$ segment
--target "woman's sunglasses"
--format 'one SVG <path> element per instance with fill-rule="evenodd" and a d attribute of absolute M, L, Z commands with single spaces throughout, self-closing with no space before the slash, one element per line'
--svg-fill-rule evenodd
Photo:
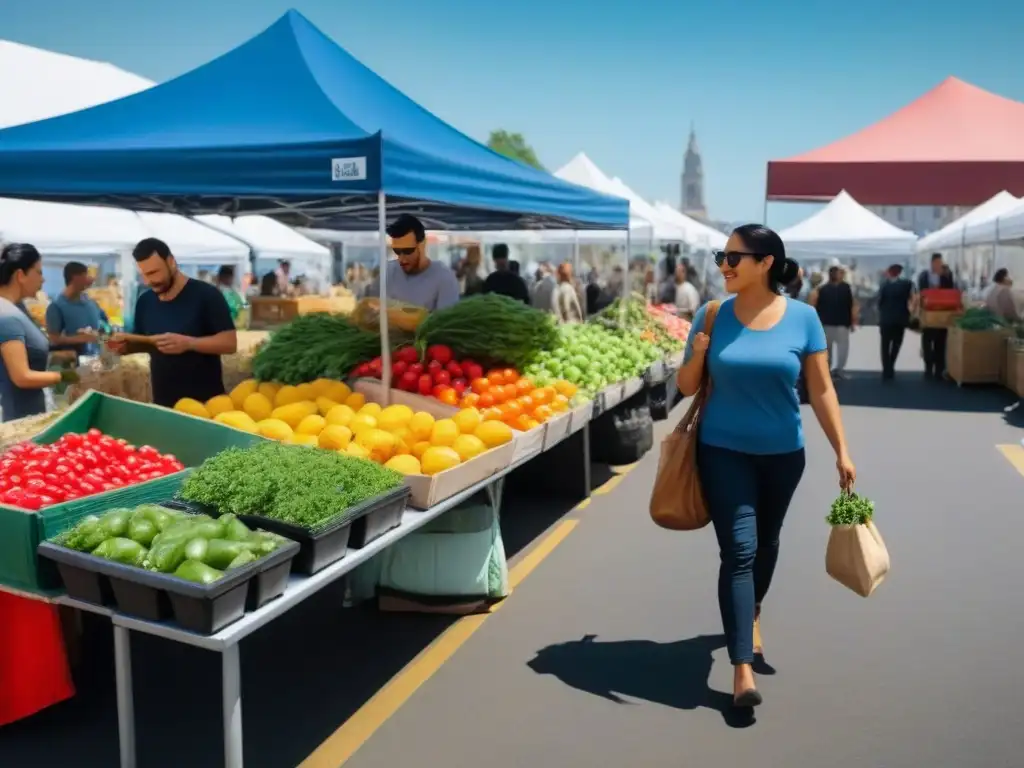
<path fill-rule="evenodd" d="M 411 247 L 393 247 L 392 249 L 394 253 L 398 256 L 410 256 L 416 253 L 418 246 Z"/>
<path fill-rule="evenodd" d="M 714 259 L 717 266 L 721 267 L 725 263 L 731 268 L 736 268 L 744 257 L 749 257 L 759 261 L 765 258 L 766 254 L 756 252 L 736 251 L 723 251 L 719 250 L 714 252 Z"/>

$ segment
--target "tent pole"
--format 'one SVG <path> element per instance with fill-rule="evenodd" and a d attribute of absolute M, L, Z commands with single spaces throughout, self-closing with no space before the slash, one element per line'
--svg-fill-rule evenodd
<path fill-rule="evenodd" d="M 624 258 L 625 262 L 624 277 L 623 281 L 620 311 L 620 323 L 624 323 L 626 312 L 626 303 L 629 297 L 631 276 L 630 272 L 631 262 L 631 230 L 627 224 L 625 246 L 625 254 Z M 630 214 L 628 221 L 632 219 L 630 210 Z"/>
<path fill-rule="evenodd" d="M 379 326 L 381 341 L 382 379 L 382 394 L 384 407 L 390 405 L 390 391 L 392 375 L 391 356 L 388 322 L 387 301 L 387 277 L 388 253 L 386 207 L 386 194 L 382 189 L 378 194 L 378 217 L 379 257 L 379 278 L 380 300 Z"/>

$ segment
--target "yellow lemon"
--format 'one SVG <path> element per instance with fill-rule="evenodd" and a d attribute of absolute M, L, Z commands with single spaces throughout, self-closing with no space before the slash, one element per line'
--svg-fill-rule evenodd
<path fill-rule="evenodd" d="M 236 409 L 242 411 L 245 399 L 250 395 L 256 393 L 258 388 L 259 384 L 255 379 L 248 379 L 238 384 L 230 393 L 230 397 Z"/>
<path fill-rule="evenodd" d="M 280 407 L 298 402 L 304 399 L 301 394 L 297 386 L 285 385 L 278 390 L 274 397 L 274 403 L 275 407 Z"/>
<path fill-rule="evenodd" d="M 357 411 L 363 407 L 366 403 L 366 397 L 361 393 L 355 392 L 350 394 L 345 398 L 344 403 L 355 411 Z"/>
<path fill-rule="evenodd" d="M 317 436 L 322 432 L 326 425 L 326 419 L 318 414 L 312 414 L 305 417 L 301 420 L 296 428 L 296 433 L 304 435 Z"/>
<path fill-rule="evenodd" d="M 173 409 L 179 412 L 202 418 L 210 419 L 211 415 L 204 404 L 192 398 L 183 398 L 176 402 Z"/>
<path fill-rule="evenodd" d="M 474 433 L 489 449 L 506 443 L 512 440 L 513 434 L 511 427 L 501 421 L 490 420 L 482 423 L 478 426 Z"/>
<path fill-rule="evenodd" d="M 331 380 L 326 378 L 319 378 L 310 383 L 310 386 L 316 398 L 317 397 L 325 396 L 330 388 L 335 383 Z"/>
<path fill-rule="evenodd" d="M 415 441 L 411 432 L 407 426 L 401 426 L 394 429 L 386 430 L 390 432 L 399 440 L 408 444 L 412 444 Z M 384 428 L 380 423 L 378 420 L 378 427 Z"/>
<path fill-rule="evenodd" d="M 234 410 L 220 413 L 214 417 L 215 421 L 240 430 L 251 433 L 257 433 L 256 423 L 249 415 L 242 411 Z"/>
<path fill-rule="evenodd" d="M 270 418 L 282 420 L 294 429 L 307 416 L 317 413 L 316 404 L 309 401 L 299 401 L 275 408 Z"/>
<path fill-rule="evenodd" d="M 426 450 L 432 446 L 429 441 L 424 440 L 415 443 L 410 447 L 410 454 L 419 459 L 422 457 Z"/>
<path fill-rule="evenodd" d="M 314 401 L 318 395 L 311 383 L 304 383 L 296 386 L 296 389 L 302 401 L 303 400 Z"/>
<path fill-rule="evenodd" d="M 347 446 L 341 452 L 351 456 L 363 459 L 369 459 L 369 450 L 354 442 L 352 442 Z"/>
<path fill-rule="evenodd" d="M 421 441 L 429 440 L 435 422 L 435 418 L 431 413 L 421 411 L 414 414 L 408 423 L 408 427 L 411 433 L 416 440 Z"/>
<path fill-rule="evenodd" d="M 400 427 L 405 427 L 413 417 L 413 411 L 408 405 L 395 404 L 384 408 L 377 417 L 380 428 L 393 432 Z M 365 408 L 369 408 L 368 404 Z"/>
<path fill-rule="evenodd" d="M 352 440 L 352 432 L 346 426 L 328 424 L 319 434 L 318 440 L 320 447 L 330 450 L 341 450 L 347 447 Z"/>
<path fill-rule="evenodd" d="M 246 397 L 242 409 L 253 419 L 258 422 L 270 417 L 273 410 L 272 400 L 261 392 L 257 392 Z"/>
<path fill-rule="evenodd" d="M 431 446 L 424 453 L 420 461 L 422 473 L 426 475 L 434 475 L 456 466 L 460 463 L 460 457 L 452 448 L 444 446 Z"/>
<path fill-rule="evenodd" d="M 290 444 L 299 445 L 309 447 L 318 447 L 318 440 L 315 435 L 307 434 L 301 434 L 295 433 L 286 442 Z"/>
<path fill-rule="evenodd" d="M 278 419 L 270 418 L 258 422 L 257 427 L 258 433 L 262 436 L 274 440 L 285 441 L 290 439 L 293 435 L 293 429 L 286 423 Z"/>
<path fill-rule="evenodd" d="M 377 427 L 376 419 L 371 415 L 361 413 L 357 413 L 351 420 L 348 426 L 355 435 L 366 429 L 373 429 Z"/>
<path fill-rule="evenodd" d="M 358 409 L 357 413 L 360 413 L 370 415 L 376 418 L 382 413 L 382 407 L 379 403 L 373 402 L 368 402 Z"/>
<path fill-rule="evenodd" d="M 412 454 L 408 442 L 400 438 L 396 438 L 396 446 L 394 452 L 395 456 Z"/>
<path fill-rule="evenodd" d="M 329 385 L 325 386 L 321 395 L 339 403 L 343 403 L 352 393 L 351 389 L 343 382 L 339 381 L 329 381 Z"/>
<path fill-rule="evenodd" d="M 461 410 L 452 416 L 452 420 L 456 423 L 461 433 L 465 435 L 472 435 L 477 427 L 481 424 L 483 420 L 480 411 L 474 407 L 469 407 Z"/>
<path fill-rule="evenodd" d="M 460 433 L 459 429 L 455 422 L 451 419 L 442 419 L 435 422 L 431 432 L 430 441 L 433 446 L 451 446 Z"/>
<path fill-rule="evenodd" d="M 321 415 L 326 417 L 331 410 L 339 404 L 338 402 L 323 396 L 320 396 L 316 398 L 315 402 Z"/>
<path fill-rule="evenodd" d="M 467 461 L 479 455 L 488 449 L 481 439 L 471 434 L 463 434 L 458 436 L 452 445 L 453 450 L 457 453 L 462 461 Z"/>
<path fill-rule="evenodd" d="M 273 404 L 277 393 L 281 387 L 281 385 L 273 382 L 260 382 L 256 390 L 265 397 Z"/>
<path fill-rule="evenodd" d="M 397 439 L 389 432 L 375 428 L 361 431 L 356 436 L 356 442 L 369 450 L 369 456 L 374 462 L 384 463 L 394 455 Z"/>
<path fill-rule="evenodd" d="M 335 424 L 347 427 L 355 415 L 353 409 L 347 405 L 337 405 L 329 410 L 326 415 L 327 424 Z"/>
<path fill-rule="evenodd" d="M 413 456 L 409 455 L 396 455 L 387 461 L 384 466 L 405 475 L 417 474 L 421 474 L 421 468 L 419 460 Z"/>

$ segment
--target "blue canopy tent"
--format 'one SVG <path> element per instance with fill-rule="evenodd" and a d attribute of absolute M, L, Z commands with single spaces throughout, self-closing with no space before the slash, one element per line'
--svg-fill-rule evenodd
<path fill-rule="evenodd" d="M 520 228 L 619 229 L 628 226 L 628 203 L 569 183 L 506 158 L 467 137 L 409 99 L 343 50 L 294 9 L 259 35 L 222 56 L 175 79 L 129 97 L 75 113 L 0 131 L 0 195 L 198 215 L 260 213 L 297 225 L 346 230 L 379 229 L 379 193 L 387 196 L 388 213 L 413 212 L 430 228 L 479 230 Z"/>

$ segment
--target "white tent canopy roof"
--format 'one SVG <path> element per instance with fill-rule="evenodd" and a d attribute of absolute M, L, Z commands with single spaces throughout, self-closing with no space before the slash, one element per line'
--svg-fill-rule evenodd
<path fill-rule="evenodd" d="M 609 195 L 620 197 L 626 197 L 616 183 L 599 169 L 585 153 L 580 152 L 567 163 L 552 174 L 563 180 Z M 631 204 L 630 232 L 633 237 L 650 237 L 655 226 L 655 220 L 643 215 Z M 623 240 L 623 234 L 612 231 L 605 234 L 580 232 L 581 242 L 607 242 Z M 572 240 L 573 236 L 563 234 L 554 237 Z"/>
<path fill-rule="evenodd" d="M 918 243 L 917 250 L 920 252 L 941 250 L 960 247 L 965 244 L 966 231 L 971 227 L 1008 212 L 1019 204 L 1020 200 L 1004 190 L 941 229 L 922 238 Z"/>
<path fill-rule="evenodd" d="M 236 239 L 251 248 L 258 260 L 276 261 L 285 260 L 296 263 L 296 275 L 306 270 L 313 270 L 322 275 L 330 274 L 331 253 L 329 249 L 311 240 L 288 226 L 264 216 L 242 216 L 234 218 L 210 215 L 196 217 L 196 221 Z"/>
<path fill-rule="evenodd" d="M 665 202 L 656 202 L 654 206 L 656 211 L 667 221 L 683 231 L 687 243 L 694 247 L 703 247 L 715 250 L 724 248 L 728 238 L 725 234 L 710 226 L 690 217 L 675 209 Z"/>
<path fill-rule="evenodd" d="M 917 239 L 915 234 L 896 227 L 862 206 L 844 190 L 822 209 L 803 221 L 779 233 L 786 247 L 787 255 L 795 259 L 809 259 L 822 260 L 835 257 L 864 258 L 891 256 L 909 257 L 913 254 Z"/>
<path fill-rule="evenodd" d="M 1016 241 L 1024 238 L 1024 198 L 1018 204 L 998 217 L 998 238 L 993 237 L 993 241 L 1004 242 Z"/>
<path fill-rule="evenodd" d="M 980 214 L 974 215 L 978 207 L 961 218 L 972 217 L 964 223 L 962 230 L 962 244 L 967 245 L 982 245 L 1024 237 L 1024 230 L 1021 225 L 1014 226 L 1012 222 L 1016 216 L 1024 216 L 1024 199 L 1019 199 L 1004 191 L 983 205 L 989 208 Z"/>

